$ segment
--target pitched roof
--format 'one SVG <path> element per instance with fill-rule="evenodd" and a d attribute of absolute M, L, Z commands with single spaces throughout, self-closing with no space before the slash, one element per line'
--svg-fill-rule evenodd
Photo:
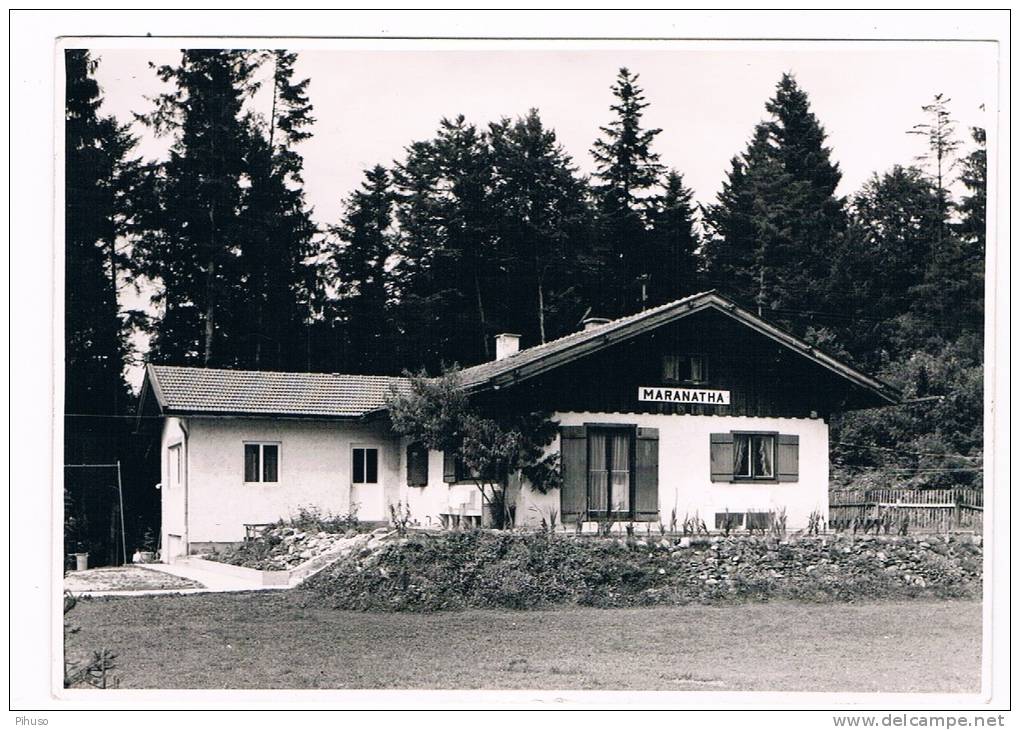
<path fill-rule="evenodd" d="M 339 418 L 356 418 L 385 406 L 385 399 L 391 387 L 404 388 L 407 382 L 405 378 L 338 374 L 273 372 L 182 367 L 150 364 L 147 368 L 147 380 L 162 412 L 166 414 L 180 413 L 225 415 L 236 414 Z"/>
<path fill-rule="evenodd" d="M 226 370 L 156 365 L 147 366 L 147 379 L 163 413 L 276 415 L 306 417 L 357 418 L 385 410 L 385 401 L 391 387 L 403 390 L 410 384 L 407 378 L 378 376 Z M 708 309 L 716 310 L 801 355 L 870 393 L 875 404 L 897 404 L 901 397 L 896 389 L 838 360 L 747 311 L 711 290 L 671 302 L 533 347 L 504 358 L 463 369 L 460 373 L 462 386 L 470 392 L 508 386 L 669 323 Z"/>
<path fill-rule="evenodd" d="M 900 402 L 900 394 L 889 385 L 867 375 L 756 316 L 713 290 L 696 294 L 618 319 L 521 351 L 511 356 L 464 369 L 461 373 L 463 386 L 470 390 L 502 387 L 539 374 L 567 362 L 639 335 L 651 329 L 708 309 L 716 310 L 845 378 L 877 397 L 880 403 L 893 404 Z"/>

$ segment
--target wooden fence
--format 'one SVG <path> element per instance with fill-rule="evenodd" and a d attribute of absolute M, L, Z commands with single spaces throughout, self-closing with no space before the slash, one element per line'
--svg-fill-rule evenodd
<path fill-rule="evenodd" d="M 983 491 L 978 489 L 958 488 L 954 489 L 892 489 L 832 490 L 829 494 L 829 528 L 837 530 L 900 532 L 904 529 L 914 531 L 982 530 L 983 519 Z"/>

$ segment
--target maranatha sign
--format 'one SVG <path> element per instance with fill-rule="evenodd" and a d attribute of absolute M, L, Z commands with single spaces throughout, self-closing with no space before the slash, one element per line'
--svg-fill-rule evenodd
<path fill-rule="evenodd" d="M 639 400 L 646 401 L 719 405 L 730 405 L 730 391 L 718 390 L 701 390 L 677 388 L 651 387 L 639 387 Z"/>

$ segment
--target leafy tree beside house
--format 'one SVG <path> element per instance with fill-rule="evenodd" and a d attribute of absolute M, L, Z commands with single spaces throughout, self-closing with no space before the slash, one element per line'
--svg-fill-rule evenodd
<path fill-rule="evenodd" d="M 387 404 L 393 430 L 412 441 L 460 460 L 481 495 L 486 522 L 502 527 L 512 526 L 514 499 L 522 477 L 542 494 L 559 486 L 560 472 L 557 452 L 546 453 L 546 448 L 557 436 L 557 424 L 544 413 L 519 410 L 505 404 L 497 408 L 483 408 L 471 402 L 460 386 L 459 370 L 452 368 L 435 378 L 407 373 L 411 383 L 407 391 L 390 391 Z"/>

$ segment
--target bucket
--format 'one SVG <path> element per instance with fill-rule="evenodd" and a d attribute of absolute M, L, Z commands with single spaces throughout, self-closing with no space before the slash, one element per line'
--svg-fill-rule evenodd
<path fill-rule="evenodd" d="M 75 553 L 76 563 L 76 571 L 83 571 L 88 569 L 88 552 L 82 553 Z"/>

